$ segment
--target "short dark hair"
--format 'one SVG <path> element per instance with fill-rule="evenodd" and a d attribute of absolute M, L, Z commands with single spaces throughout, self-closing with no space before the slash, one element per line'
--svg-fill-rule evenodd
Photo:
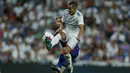
<path fill-rule="evenodd" d="M 75 8 L 79 7 L 78 6 L 78 3 L 76 1 L 72 1 L 68 4 L 71 5 Z"/>
<path fill-rule="evenodd" d="M 63 18 L 60 16 L 56 18 L 56 20 L 59 19 Z"/>

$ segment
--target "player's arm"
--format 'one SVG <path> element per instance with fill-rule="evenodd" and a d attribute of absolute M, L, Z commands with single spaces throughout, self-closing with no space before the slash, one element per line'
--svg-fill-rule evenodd
<path fill-rule="evenodd" d="M 83 16 L 81 14 L 78 19 L 79 27 L 79 31 L 77 39 L 79 42 L 82 35 L 83 36 L 84 29 L 84 25 Z"/>
<path fill-rule="evenodd" d="M 84 28 L 84 26 L 85 25 L 81 24 L 79 26 L 79 33 L 77 39 L 79 42 L 81 37 L 82 36 L 84 31 L 83 32 Z"/>

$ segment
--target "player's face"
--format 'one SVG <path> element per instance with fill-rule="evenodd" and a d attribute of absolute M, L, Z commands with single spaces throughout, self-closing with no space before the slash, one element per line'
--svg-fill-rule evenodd
<path fill-rule="evenodd" d="M 57 18 L 56 21 L 57 26 L 59 26 L 61 23 L 61 18 Z"/>
<path fill-rule="evenodd" d="M 61 23 L 61 18 L 57 18 L 56 21 L 56 23 Z"/>
<path fill-rule="evenodd" d="M 72 15 L 76 12 L 76 10 L 72 5 L 68 5 L 69 14 Z"/>

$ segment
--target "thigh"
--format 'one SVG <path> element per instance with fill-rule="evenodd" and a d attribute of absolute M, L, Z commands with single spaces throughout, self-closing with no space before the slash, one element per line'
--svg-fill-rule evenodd
<path fill-rule="evenodd" d="M 62 41 L 66 42 L 68 38 L 67 35 L 66 31 L 64 30 L 63 30 L 60 32 L 59 33 L 61 36 L 61 41 Z"/>
<path fill-rule="evenodd" d="M 73 49 L 78 43 L 78 41 L 75 36 L 70 36 L 67 41 L 66 45 L 62 50 L 61 48 L 61 53 L 66 54 L 70 53 Z"/>
<path fill-rule="evenodd" d="M 78 43 L 71 51 L 70 53 L 72 57 L 72 59 L 75 59 L 79 54 L 79 48 Z"/>
<path fill-rule="evenodd" d="M 78 41 L 75 36 L 71 35 L 73 36 L 69 36 L 67 43 L 68 46 L 72 49 L 76 48 L 75 47 L 78 43 Z"/>

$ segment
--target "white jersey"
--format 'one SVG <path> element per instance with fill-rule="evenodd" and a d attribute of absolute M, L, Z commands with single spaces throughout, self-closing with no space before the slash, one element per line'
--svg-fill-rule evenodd
<path fill-rule="evenodd" d="M 65 8 L 62 18 L 62 22 L 65 23 L 65 29 L 64 29 L 68 35 L 73 35 L 77 37 L 79 32 L 79 25 L 82 25 L 80 24 L 84 25 L 84 22 L 82 14 L 77 10 L 75 14 L 74 15 L 70 15 L 67 8 L 66 10 Z"/>

